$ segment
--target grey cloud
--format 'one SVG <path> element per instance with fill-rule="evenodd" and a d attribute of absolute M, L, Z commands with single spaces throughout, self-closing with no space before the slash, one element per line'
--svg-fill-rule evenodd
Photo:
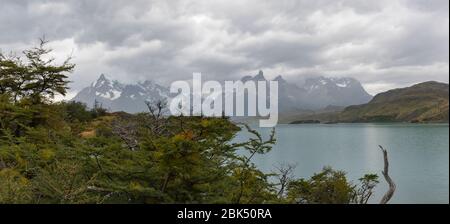
<path fill-rule="evenodd" d="M 192 72 L 202 72 L 209 79 L 224 80 L 255 73 L 261 68 L 269 78 L 281 74 L 292 80 L 299 80 L 310 75 L 352 76 L 362 81 L 365 86 L 377 86 L 376 91 L 428 80 L 448 81 L 449 45 L 449 16 L 447 0 L 424 1 L 420 0 L 383 0 L 379 1 L 323 0 L 312 1 L 298 0 L 265 1 L 257 0 L 234 1 L 216 0 L 175 0 L 171 1 L 147 0 L 127 1 L 123 0 L 107 1 L 72 0 L 64 1 L 53 0 L 31 1 L 0 0 L 0 49 L 20 51 L 32 45 L 43 34 L 55 44 L 57 52 L 74 49 L 77 68 L 72 77 L 72 87 L 75 91 L 88 84 L 102 72 L 122 81 L 150 79 L 166 84 L 177 79 L 190 79 Z"/>

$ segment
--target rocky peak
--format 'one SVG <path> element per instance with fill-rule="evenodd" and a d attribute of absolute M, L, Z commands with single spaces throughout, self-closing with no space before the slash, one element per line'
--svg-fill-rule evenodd
<path fill-rule="evenodd" d="M 266 80 L 264 76 L 263 71 L 260 70 L 257 75 L 253 77 L 253 80 L 256 81 L 266 81 Z"/>
<path fill-rule="evenodd" d="M 276 81 L 280 84 L 287 84 L 287 81 L 280 75 L 279 75 L 272 81 Z"/>

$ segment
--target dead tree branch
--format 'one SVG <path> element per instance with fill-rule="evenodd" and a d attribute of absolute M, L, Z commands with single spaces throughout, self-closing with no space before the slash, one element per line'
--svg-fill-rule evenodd
<path fill-rule="evenodd" d="M 392 197 L 396 189 L 396 186 L 394 182 L 389 175 L 388 170 L 389 172 L 389 163 L 388 159 L 387 150 L 385 149 L 380 145 L 379 146 L 382 151 L 384 159 L 384 169 L 382 172 L 383 175 L 389 186 L 389 188 L 388 190 L 382 198 L 380 202 L 380 204 L 386 204 Z"/>
<path fill-rule="evenodd" d="M 145 101 L 149 111 L 148 115 L 148 120 L 146 121 L 147 127 L 151 130 L 153 134 L 157 135 L 161 135 L 168 132 L 167 127 L 167 125 L 169 120 L 163 116 L 167 113 L 167 101 L 165 100 L 157 100 L 155 101 Z"/>
<path fill-rule="evenodd" d="M 120 137 L 123 141 L 124 143 L 131 151 L 135 151 L 139 149 L 139 146 L 138 141 L 136 136 L 137 134 L 136 129 L 137 131 L 137 124 L 133 122 L 126 122 L 120 119 L 113 122 L 112 129 L 113 133 Z"/>
<path fill-rule="evenodd" d="M 282 198 L 281 197 L 285 196 L 285 192 L 287 187 L 289 183 L 294 177 L 293 173 L 297 165 L 295 164 L 279 164 L 279 166 L 275 166 L 278 180 L 279 187 L 278 196 L 278 197 Z"/>

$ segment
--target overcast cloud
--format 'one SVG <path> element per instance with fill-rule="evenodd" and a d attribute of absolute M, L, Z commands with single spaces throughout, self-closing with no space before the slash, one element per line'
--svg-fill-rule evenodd
<path fill-rule="evenodd" d="M 284 0 L 272 1 L 250 0 L 188 0 L 184 1 L 108 0 L 31 1 L 0 0 L 0 48 L 3 52 L 20 51 L 36 44 L 39 37 L 46 36 L 51 42 L 56 57 L 61 58 L 73 52 L 76 69 L 71 76 L 72 93 L 88 85 L 103 73 L 114 79 L 129 83 L 139 80 L 152 80 L 167 85 L 173 80 L 192 79 L 192 72 L 200 72 L 209 79 L 225 80 L 256 73 L 260 69 L 264 71 L 267 78 L 273 78 L 280 74 L 293 82 L 314 75 L 353 77 L 361 81 L 366 89 L 373 94 L 389 89 L 429 80 L 449 82 L 449 0 L 369 0 L 365 1 L 309 0 Z"/>

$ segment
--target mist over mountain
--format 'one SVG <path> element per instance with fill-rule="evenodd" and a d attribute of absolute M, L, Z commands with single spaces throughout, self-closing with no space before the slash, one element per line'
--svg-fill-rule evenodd
<path fill-rule="evenodd" d="M 328 78 L 323 76 L 306 79 L 302 85 L 298 85 L 288 82 L 281 77 L 283 76 L 277 76 L 274 80 L 279 82 L 279 97 L 280 109 L 285 111 L 295 108 L 305 110 L 316 110 L 323 109 L 330 106 L 334 106 L 343 107 L 351 105 L 357 105 L 369 102 L 373 97 L 365 91 L 360 82 L 352 78 Z"/>
<path fill-rule="evenodd" d="M 279 107 L 279 111 L 282 115 L 288 113 L 304 113 L 305 111 L 318 110 L 333 107 L 346 107 L 346 106 L 363 104 L 368 102 L 372 99 L 371 95 L 367 93 L 360 83 L 357 79 L 342 77 L 344 78 L 329 78 L 321 76 L 306 79 L 304 83 L 300 84 L 288 82 L 280 74 L 272 81 L 278 81 L 278 86 L 279 94 L 278 99 Z M 251 76 L 244 76 L 240 81 L 270 81 L 265 78 L 263 73 L 261 70 L 257 75 Z"/>
<path fill-rule="evenodd" d="M 367 103 L 372 99 L 372 96 L 365 91 L 360 82 L 352 78 L 328 78 L 323 76 L 306 79 L 303 84 L 299 84 L 288 82 L 280 75 L 273 80 L 278 82 L 279 88 L 279 113 L 294 113 L 306 110 L 318 110 L 331 107 L 342 107 Z M 151 102 L 162 99 L 169 99 L 169 88 L 158 84 L 152 81 L 148 81 L 125 85 L 117 81 L 110 80 L 103 73 L 99 78 L 88 87 L 79 92 L 72 100 L 82 102 L 90 106 L 96 101 L 106 108 L 112 111 L 122 111 L 134 113 L 148 110 L 145 104 L 146 100 Z M 251 76 L 244 76 L 240 81 L 270 81 L 264 77 L 263 73 L 261 70 L 258 74 Z"/>

